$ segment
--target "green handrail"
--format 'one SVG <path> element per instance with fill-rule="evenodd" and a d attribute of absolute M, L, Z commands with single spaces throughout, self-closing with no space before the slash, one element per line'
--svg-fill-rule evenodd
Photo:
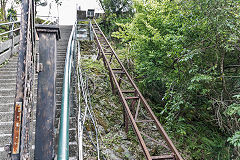
<path fill-rule="evenodd" d="M 75 45 L 76 31 L 76 27 L 77 21 L 73 26 L 71 34 L 69 39 L 68 46 L 66 54 L 65 64 L 64 75 L 62 93 L 61 111 L 60 124 L 59 135 L 58 146 L 58 150 L 57 159 L 60 160 L 68 160 L 69 158 L 69 109 L 69 94 L 70 90 L 71 72 L 71 67 L 74 49 Z"/>

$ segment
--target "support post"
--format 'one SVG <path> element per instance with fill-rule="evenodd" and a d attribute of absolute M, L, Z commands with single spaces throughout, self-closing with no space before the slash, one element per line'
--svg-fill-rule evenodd
<path fill-rule="evenodd" d="M 21 21 L 22 23 L 20 27 L 20 45 L 18 59 L 17 69 L 16 86 L 16 91 L 14 105 L 14 111 L 12 137 L 11 156 L 11 160 L 20 160 L 21 156 L 19 155 L 24 151 L 20 151 L 26 143 L 22 144 L 21 143 L 21 139 L 23 138 L 21 132 L 21 128 L 23 128 L 26 126 L 22 126 L 22 119 L 25 116 L 23 112 L 25 106 L 23 105 L 24 101 L 25 78 L 25 72 L 26 70 L 24 62 L 25 63 L 26 56 L 28 52 L 27 49 L 31 47 L 28 42 L 27 36 L 29 33 L 29 29 L 31 29 L 27 26 L 30 26 L 31 22 L 29 18 L 31 14 L 30 9 L 31 11 L 30 6 L 31 0 L 22 0 L 21 7 L 22 7 L 21 14 Z"/>
<path fill-rule="evenodd" d="M 39 37 L 39 65 L 40 71 L 38 75 L 38 86 L 37 99 L 36 122 L 35 148 L 35 160 L 46 159 L 50 160 L 54 159 L 54 124 L 55 114 L 56 102 L 55 98 L 56 92 L 56 53 L 57 51 L 56 46 L 56 42 L 60 37 L 60 32 L 58 27 L 54 26 L 48 26 L 40 25 L 35 27 Z"/>

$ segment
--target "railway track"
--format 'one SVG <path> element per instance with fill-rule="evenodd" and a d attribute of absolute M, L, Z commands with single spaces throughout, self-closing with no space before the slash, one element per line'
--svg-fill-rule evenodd
<path fill-rule="evenodd" d="M 117 93 L 119 96 L 123 105 L 123 112 L 125 131 L 128 133 L 129 127 L 130 122 L 136 135 L 138 139 L 142 149 L 147 160 L 161 160 L 166 159 L 179 160 L 183 160 L 183 159 L 160 123 L 136 85 L 117 55 L 107 39 L 99 26 L 95 20 L 92 26 L 95 37 L 96 42 L 99 50 L 98 57 L 103 59 L 104 65 L 108 69 L 113 93 Z M 152 143 L 148 143 L 151 141 L 158 144 L 161 149 L 158 154 L 154 153 L 155 154 L 151 153 L 151 149 Z M 156 138 L 152 137 L 154 131 L 158 131 L 160 137 Z"/>

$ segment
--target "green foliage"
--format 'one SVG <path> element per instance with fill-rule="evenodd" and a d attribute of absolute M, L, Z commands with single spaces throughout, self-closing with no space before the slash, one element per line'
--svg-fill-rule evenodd
<path fill-rule="evenodd" d="M 240 104 L 238 103 L 234 103 L 230 105 L 229 104 L 227 111 L 226 109 L 226 114 L 233 118 L 237 119 L 238 122 L 240 122 Z M 232 137 L 228 138 L 228 142 L 229 142 L 236 147 L 240 147 L 240 131 L 238 131 L 240 130 L 236 131 Z M 240 95 L 236 95 L 234 96 L 233 97 L 233 98 L 240 99 Z"/>
<path fill-rule="evenodd" d="M 39 6 L 46 6 L 48 2 L 46 1 L 48 0 L 35 0 L 36 5 Z M 58 5 L 62 5 L 62 0 L 55 0 L 55 3 Z"/>
<path fill-rule="evenodd" d="M 38 17 L 35 18 L 35 23 L 38 24 L 42 24 L 46 21 Z M 48 22 L 47 21 L 47 23 L 48 23 Z"/>
<path fill-rule="evenodd" d="M 161 121 L 165 123 L 167 129 L 173 137 L 178 137 L 179 145 L 187 154 L 192 155 L 192 159 L 223 159 L 236 158 L 239 154 L 236 147 L 230 147 L 227 140 L 235 146 L 239 146 L 239 99 L 232 96 L 240 92 L 240 82 L 238 77 L 240 74 L 240 67 L 236 67 L 240 61 L 240 49 L 239 45 L 240 35 L 240 1 L 224 0 L 216 0 L 212 1 L 206 0 L 173 1 L 165 0 L 134 0 L 134 5 L 135 15 L 127 21 L 118 23 L 116 20 L 117 15 L 111 14 L 106 17 L 108 23 L 116 23 L 118 26 L 112 24 L 105 26 L 105 31 L 110 32 L 115 31 L 112 36 L 121 40 L 122 44 L 130 48 L 130 52 L 135 61 L 135 72 L 139 81 L 139 86 L 147 98 L 151 101 L 154 111 Z M 235 135 L 228 139 L 231 135 Z"/>
<path fill-rule="evenodd" d="M 118 30 L 118 28 L 117 24 L 122 23 L 126 23 L 131 21 L 130 17 L 133 15 L 132 1 L 130 0 L 102 0 L 100 1 L 105 13 L 105 14 L 104 18 L 103 16 L 100 25 L 102 26 L 103 30 L 104 31 L 110 35 L 114 32 Z"/>
<path fill-rule="evenodd" d="M 240 147 L 240 131 L 238 131 L 230 138 L 228 138 L 228 141 L 232 144 L 237 147 Z"/>
<path fill-rule="evenodd" d="M 232 103 L 229 107 L 228 105 L 228 109 L 226 111 L 227 114 L 231 116 L 235 115 L 236 113 L 239 117 L 240 115 L 240 104 L 233 103 L 233 105 Z M 240 122 L 240 119 L 239 120 Z"/>
<path fill-rule="evenodd" d="M 7 17 L 8 21 L 10 21 L 15 20 L 13 21 L 17 20 L 17 12 L 13 7 L 12 5 L 12 7 L 8 9 L 8 12 Z"/>
<path fill-rule="evenodd" d="M 125 16 L 129 14 L 132 14 L 133 10 L 132 12 L 132 1 L 130 0 L 101 0 L 101 4 L 104 10 L 107 15 L 112 14 L 116 14 L 117 17 L 120 17 Z"/>

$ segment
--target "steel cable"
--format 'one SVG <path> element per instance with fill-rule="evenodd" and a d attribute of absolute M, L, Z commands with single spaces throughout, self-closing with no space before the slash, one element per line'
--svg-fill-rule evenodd
<path fill-rule="evenodd" d="M 103 155 L 100 150 L 99 137 L 100 136 L 98 131 L 96 117 L 95 117 L 91 101 L 91 96 L 92 92 L 89 91 L 89 82 L 94 82 L 82 71 L 81 66 L 81 59 L 80 48 L 80 44 L 79 40 L 77 44 L 78 48 L 78 61 L 77 76 L 78 85 L 77 87 L 79 92 L 78 95 L 78 104 L 79 108 L 78 115 L 78 131 L 79 151 L 79 159 L 82 160 L 83 158 L 83 135 L 86 134 L 90 142 L 95 149 L 96 149 L 97 153 L 98 160 L 100 160 L 100 154 Z M 85 125 L 88 119 L 93 126 L 93 131 L 91 127 L 91 132 L 90 130 L 91 136 L 88 132 Z M 94 84 L 94 88 L 93 93 L 95 89 L 95 85 Z M 104 155 L 103 157 L 102 155 L 103 159 L 105 159 Z M 83 103 L 85 105 L 80 105 Z M 80 100 L 82 99 L 83 101 Z"/>

